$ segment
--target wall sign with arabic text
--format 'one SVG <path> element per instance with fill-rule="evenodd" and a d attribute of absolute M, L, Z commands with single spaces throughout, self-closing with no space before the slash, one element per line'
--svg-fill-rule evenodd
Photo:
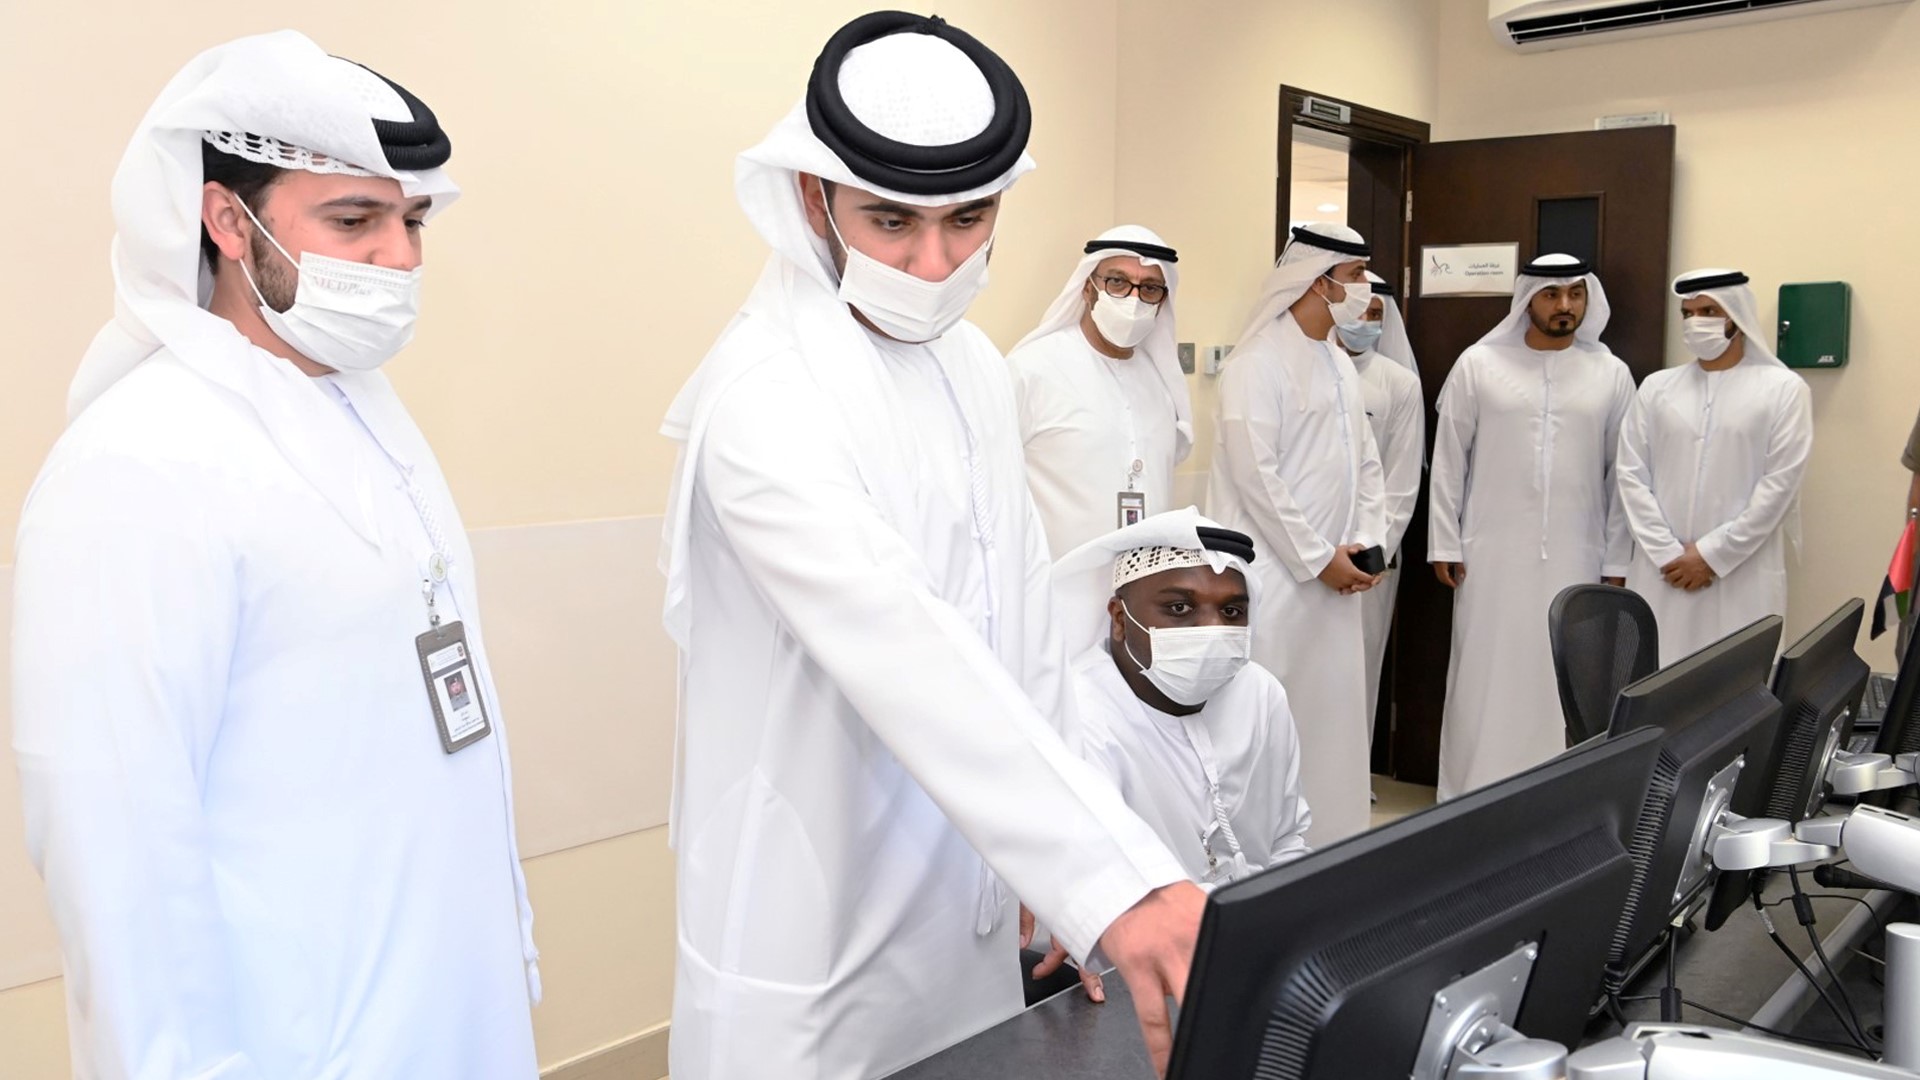
<path fill-rule="evenodd" d="M 1483 243 L 1424 247 L 1421 252 L 1420 295 L 1424 297 L 1511 295 L 1519 267 L 1519 243 Z"/>

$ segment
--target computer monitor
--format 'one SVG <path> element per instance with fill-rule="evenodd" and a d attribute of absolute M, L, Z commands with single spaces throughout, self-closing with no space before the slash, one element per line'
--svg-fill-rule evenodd
<path fill-rule="evenodd" d="M 1586 743 L 1537 768 L 1218 890 L 1208 899 L 1167 1074 L 1174 1080 L 1262 1077 L 1272 1080 L 1338 1080 L 1388 1076 L 1440 1080 L 1447 1061 L 1438 1044 L 1475 1020 L 1476 1003 L 1493 1003 L 1492 1014 L 1526 1035 L 1570 1045 L 1578 1040 L 1599 987 L 1613 924 L 1634 872 L 1626 845 L 1663 738 L 1656 731 Z"/>
<path fill-rule="evenodd" d="M 1855 649 L 1866 604 L 1857 598 L 1850 600 L 1781 655 L 1773 680 L 1773 694 L 1782 703 L 1783 713 L 1776 737 L 1764 816 L 1797 823 L 1820 812 L 1829 791 L 1825 781 L 1835 751 L 1846 746 L 1871 670 Z"/>
<path fill-rule="evenodd" d="M 1711 826 L 1726 809 L 1750 817 L 1760 816 L 1766 792 L 1763 760 L 1771 751 L 1781 707 L 1766 685 L 1781 634 L 1782 619 L 1771 615 L 1625 688 L 1616 705 L 1609 732 L 1613 738 L 1649 726 L 1666 733 L 1630 846 L 1635 867 L 1632 887 L 1617 924 L 1607 970 L 1606 992 L 1616 995 L 1640 970 L 1662 942 L 1673 919 L 1688 908 L 1717 877 L 1708 852 Z"/>
<path fill-rule="evenodd" d="M 1920 632 L 1915 632 L 1910 637 L 1903 654 L 1899 659 L 1893 688 L 1890 694 L 1873 751 L 1894 756 L 1920 751 Z M 1877 792 L 1873 794 L 1889 801 L 1893 793 Z"/>
<path fill-rule="evenodd" d="M 1864 613 L 1864 601 L 1855 597 L 1781 654 L 1772 681 L 1772 693 L 1782 704 L 1782 714 L 1770 752 L 1757 765 L 1762 797 L 1756 815 L 1796 823 L 1820 812 L 1829 791 L 1826 779 L 1835 751 L 1845 747 L 1871 671 L 1854 649 Z M 1707 908 L 1704 926 L 1715 931 L 1748 899 L 1754 877 L 1765 871 L 1721 874 Z M 1754 773 L 1757 764 L 1750 761 L 1747 772 Z"/>

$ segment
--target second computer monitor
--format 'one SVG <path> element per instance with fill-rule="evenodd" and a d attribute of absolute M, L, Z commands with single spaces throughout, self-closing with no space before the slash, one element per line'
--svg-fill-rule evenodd
<path fill-rule="evenodd" d="M 1866 606 L 1860 598 L 1850 600 L 1781 655 L 1773 681 L 1773 692 L 1784 707 L 1768 772 L 1764 816 L 1797 823 L 1819 812 L 1828 793 L 1826 778 L 1835 751 L 1844 748 L 1870 674 L 1870 667 L 1854 650 Z"/>
<path fill-rule="evenodd" d="M 1768 677 L 1780 639 L 1782 619 L 1771 615 L 1625 688 L 1617 704 L 1610 729 L 1611 737 L 1652 726 L 1666 733 L 1633 837 L 1634 882 L 1614 933 L 1607 980 L 1608 993 L 1617 993 L 1660 944 L 1672 919 L 1691 905 L 1716 877 L 1707 849 L 1711 825 L 1724 810 L 1758 817 L 1765 797 L 1763 760 L 1771 751 L 1781 704 L 1768 690 Z"/>
<path fill-rule="evenodd" d="M 1797 823 L 1820 812 L 1828 793 L 1827 776 L 1835 751 L 1845 747 L 1870 673 L 1869 666 L 1854 649 L 1864 613 L 1864 602 L 1856 597 L 1845 604 L 1781 655 L 1772 680 L 1773 693 L 1784 709 L 1769 756 L 1759 764 L 1762 796 L 1758 811 L 1761 816 Z M 1760 872 L 1722 874 L 1709 903 L 1703 925 L 1715 931 L 1747 900 Z"/>
<path fill-rule="evenodd" d="M 1899 659 L 1895 681 L 1886 706 L 1874 751 L 1894 756 L 1920 751 L 1920 631 L 1910 636 L 1903 654 Z M 1891 797 L 1891 793 L 1876 793 L 1878 801 L 1884 802 Z"/>

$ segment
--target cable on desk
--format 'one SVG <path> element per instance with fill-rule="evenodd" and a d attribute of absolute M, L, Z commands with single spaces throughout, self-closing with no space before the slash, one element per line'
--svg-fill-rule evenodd
<path fill-rule="evenodd" d="M 1815 929 L 1816 920 L 1811 903 L 1800 882 L 1797 868 L 1789 867 L 1789 877 L 1794 891 L 1796 916 L 1805 930 L 1816 956 L 1845 1007 L 1851 1022 L 1853 1032 L 1863 1043 L 1871 1047 L 1872 1042 L 1844 985 L 1826 953 Z"/>
<path fill-rule="evenodd" d="M 1861 905 L 1867 912 L 1883 939 L 1886 935 L 1887 925 L 1881 915 L 1868 900 L 1863 897 L 1839 893 L 1807 893 L 1808 899 L 1828 899 L 1848 901 Z M 1852 951 L 1856 955 L 1882 968 L 1886 965 L 1884 958 L 1874 955 L 1864 946 L 1855 946 Z M 1792 902 L 1794 897 L 1788 896 L 1764 904 L 1768 909 Z"/>
<path fill-rule="evenodd" d="M 1763 923 L 1767 936 L 1819 995 L 1849 1038 L 1853 1039 L 1857 1048 L 1872 1057 L 1873 1051 L 1850 1025 L 1849 1021 L 1834 998 L 1779 935 L 1756 890 L 1752 895 L 1752 902 Z"/>
<path fill-rule="evenodd" d="M 1841 1042 L 1794 1035 L 1745 1021 L 1687 999 L 1683 1004 L 1688 1008 L 1694 1009 L 1724 1021 L 1786 1041 L 1858 1055 L 1862 1053 L 1861 1048 L 1851 1042 Z"/>

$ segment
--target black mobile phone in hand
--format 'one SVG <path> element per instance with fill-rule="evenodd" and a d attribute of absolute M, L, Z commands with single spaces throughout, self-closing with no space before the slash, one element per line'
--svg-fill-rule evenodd
<path fill-rule="evenodd" d="M 1355 567 L 1362 572 L 1371 575 L 1378 575 L 1385 572 L 1387 565 L 1382 546 L 1374 545 L 1352 554 L 1351 560 Z"/>

